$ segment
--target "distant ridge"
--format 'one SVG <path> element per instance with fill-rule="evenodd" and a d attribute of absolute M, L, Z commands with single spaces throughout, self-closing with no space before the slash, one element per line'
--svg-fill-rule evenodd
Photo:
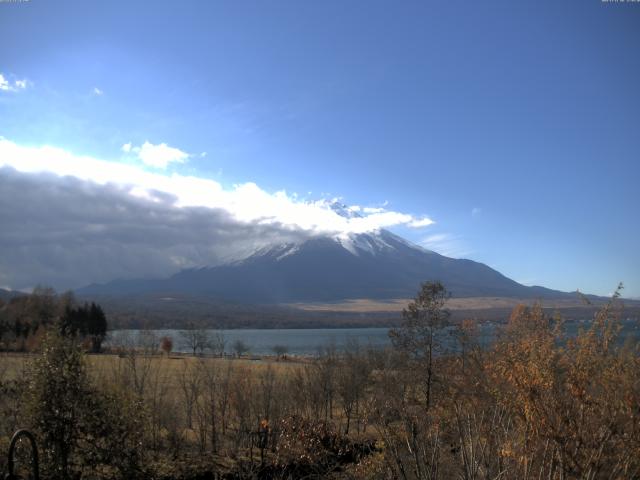
<path fill-rule="evenodd" d="M 12 299 L 12 298 L 25 295 L 25 293 L 17 291 L 9 290 L 0 288 L 0 300 L 7 301 Z"/>

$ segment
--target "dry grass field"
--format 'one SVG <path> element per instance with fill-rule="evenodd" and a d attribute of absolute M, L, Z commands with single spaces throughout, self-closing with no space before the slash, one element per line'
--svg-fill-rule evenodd
<path fill-rule="evenodd" d="M 277 359 L 273 357 L 229 358 L 223 358 L 207 356 L 199 357 L 178 354 L 164 355 L 158 354 L 156 355 L 140 355 L 136 356 L 137 361 L 148 365 L 151 371 L 160 370 L 170 379 L 171 384 L 177 384 L 179 376 L 188 368 L 211 367 L 221 370 L 225 369 L 229 366 L 235 371 L 248 371 L 258 374 L 270 368 L 278 376 L 287 376 L 291 373 L 308 366 L 308 362 L 304 358 L 286 359 Z M 39 354 L 28 353 L 3 352 L 0 355 L 0 380 L 13 380 L 24 375 L 30 364 Z M 121 371 L 125 362 L 128 362 L 128 357 L 116 354 L 87 354 L 86 358 L 90 373 L 98 378 L 111 373 Z"/>
<path fill-rule="evenodd" d="M 288 306 L 307 311 L 331 312 L 369 313 L 380 312 L 399 313 L 413 300 L 406 298 L 386 300 L 358 299 L 351 299 L 338 302 L 314 303 L 295 303 Z M 453 311 L 462 310 L 511 309 L 518 305 L 531 303 L 530 299 L 498 297 L 467 297 L 465 298 L 451 298 L 447 303 L 447 308 Z M 568 308 L 593 308 L 577 297 L 573 299 L 549 299 L 544 301 L 545 308 L 563 309 Z M 599 305 L 606 303 L 606 299 L 594 302 Z"/>

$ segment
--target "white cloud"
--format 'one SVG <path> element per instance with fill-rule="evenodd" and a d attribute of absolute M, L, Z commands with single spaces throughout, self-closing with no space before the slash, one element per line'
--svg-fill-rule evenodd
<path fill-rule="evenodd" d="M 408 224 L 410 227 L 417 228 L 421 228 L 426 227 L 431 225 L 435 222 L 434 221 L 428 218 L 424 217 L 424 218 L 414 220 Z"/>
<path fill-rule="evenodd" d="M 419 243 L 424 247 L 448 257 L 457 258 L 467 257 L 473 252 L 468 249 L 460 236 L 454 235 L 447 233 L 440 233 L 427 236 Z"/>
<path fill-rule="evenodd" d="M 385 211 L 385 208 L 379 207 L 363 207 L 362 210 L 363 212 L 368 214 L 375 213 L 380 213 Z"/>
<path fill-rule="evenodd" d="M 389 226 L 402 224 L 412 228 L 422 228 L 433 224 L 434 221 L 426 217 L 422 217 L 418 218 L 408 214 L 401 214 L 397 212 L 391 211 L 383 207 L 365 207 L 357 205 L 346 206 L 347 211 L 352 214 L 356 218 L 363 217 L 369 220 L 361 222 L 364 224 L 368 222 L 373 222 L 374 224 L 379 221 L 389 222 Z M 331 202 L 341 201 L 341 198 L 334 198 Z"/>
<path fill-rule="evenodd" d="M 104 93 L 100 88 L 96 87 L 93 88 L 93 93 L 98 96 L 102 96 Z"/>
<path fill-rule="evenodd" d="M 427 225 L 431 220 L 388 210 L 367 213 L 360 207 L 345 209 L 358 214 L 345 218 L 334 211 L 333 199 L 309 201 L 283 191 L 269 193 L 251 181 L 226 188 L 214 180 L 192 176 L 147 171 L 141 167 L 79 155 L 51 146 L 25 147 L 0 137 L 0 226 L 0 283 L 19 289 L 43 282 L 59 288 L 77 287 L 93 282 L 121 278 L 169 275 L 183 268 L 213 265 L 235 258 L 242 258 L 257 248 L 278 243 L 301 240 L 319 235 L 331 235 L 342 238 L 395 225 Z M 134 152 L 143 148 L 126 144 L 121 148 L 126 152 Z"/>
<path fill-rule="evenodd" d="M 28 82 L 26 79 L 18 80 L 11 81 L 4 76 L 4 75 L 0 73 L 0 91 L 6 91 L 15 92 L 21 90 L 27 89 Z"/>
<path fill-rule="evenodd" d="M 103 185 L 112 184 L 126 187 L 131 195 L 148 199 L 157 198 L 158 192 L 173 197 L 172 205 L 176 207 L 201 207 L 222 209 L 238 222 L 266 225 L 280 225 L 288 229 L 300 229 L 314 235 L 347 235 L 351 233 L 361 233 L 401 225 L 413 227 L 424 227 L 434 222 L 430 219 L 388 210 L 375 212 L 346 218 L 333 211 L 329 200 L 309 201 L 298 199 L 284 191 L 269 193 L 252 182 L 235 185 L 232 189 L 225 189 L 216 180 L 176 174 L 151 173 L 135 166 L 83 156 L 78 156 L 62 149 L 49 146 L 35 147 L 24 147 L 5 139 L 0 139 L 0 167 L 8 166 L 25 173 L 47 172 L 60 176 L 69 176 Z M 121 148 L 125 151 L 132 151 L 149 161 L 161 166 L 171 158 L 185 159 L 187 154 L 164 144 L 154 146 L 146 142 L 141 148 L 126 144 Z"/>
<path fill-rule="evenodd" d="M 123 145 L 122 150 L 127 153 L 135 152 L 140 160 L 146 165 L 156 168 L 166 169 L 169 164 L 174 163 L 185 163 L 190 156 L 189 154 L 177 148 L 171 147 L 164 143 L 155 145 L 145 140 L 143 145 L 139 147 L 135 147 L 130 143 Z"/>
<path fill-rule="evenodd" d="M 49 173 L 24 173 L 5 167 L 0 170 L 0 284 L 17 290 L 42 283 L 62 289 L 79 287 L 94 282 L 102 282 L 117 278 L 158 277 L 167 276 L 183 268 L 217 265 L 222 262 L 243 257 L 259 248 L 270 244 L 297 241 L 306 238 L 303 232 L 287 230 L 278 225 L 249 224 L 238 222 L 222 209 L 174 206 L 175 198 L 168 194 L 147 191 L 145 196 L 134 196 L 131 188 L 108 184 L 104 185 Z"/>

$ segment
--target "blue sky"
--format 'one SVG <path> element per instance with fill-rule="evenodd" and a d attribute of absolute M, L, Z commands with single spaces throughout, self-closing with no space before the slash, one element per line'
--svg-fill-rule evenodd
<path fill-rule="evenodd" d="M 0 136 L 21 147 L 53 146 L 76 155 L 129 164 L 137 160 L 121 148 L 165 144 L 188 154 L 188 162 L 173 162 L 159 173 L 208 178 L 227 188 L 253 181 L 265 192 L 285 191 L 304 200 L 339 197 L 348 205 L 379 207 L 436 222 L 424 228 L 412 228 L 404 221 L 390 226 L 393 231 L 440 253 L 478 260 L 523 283 L 606 294 L 623 280 L 626 296 L 640 296 L 640 226 L 638 221 L 640 160 L 640 4 L 581 1 L 317 2 L 102 2 L 34 0 L 0 6 Z"/>

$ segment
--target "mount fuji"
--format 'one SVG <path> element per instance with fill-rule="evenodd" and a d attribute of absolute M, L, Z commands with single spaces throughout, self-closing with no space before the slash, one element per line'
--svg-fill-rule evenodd
<path fill-rule="evenodd" d="M 387 230 L 382 229 L 374 232 L 317 237 L 301 242 L 275 245 L 260 249 L 244 259 L 213 267 L 186 269 L 164 279 L 115 280 L 105 284 L 94 284 L 78 290 L 80 295 L 121 295 L 163 293 L 185 294 L 252 303 L 322 302 L 362 298 L 382 300 L 413 297 L 423 281 L 441 281 L 455 297 L 563 298 L 574 295 L 541 287 L 530 287 L 519 284 L 486 265 L 472 260 L 449 258 L 409 242 Z M 335 202 L 331 207 L 338 214 L 351 217 L 358 214 Z"/>

